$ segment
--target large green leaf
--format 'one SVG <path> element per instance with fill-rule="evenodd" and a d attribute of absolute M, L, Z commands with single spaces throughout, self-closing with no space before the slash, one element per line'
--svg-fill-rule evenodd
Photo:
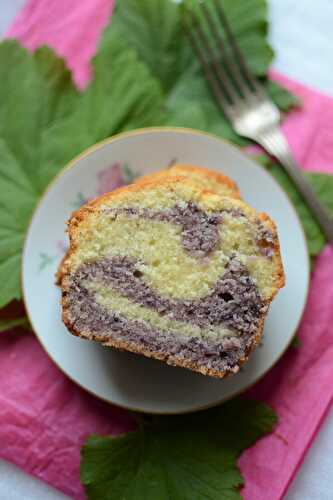
<path fill-rule="evenodd" d="M 180 21 L 180 9 L 178 4 L 171 0 L 140 0 L 123 0 L 118 2 L 111 23 L 110 31 L 117 31 L 130 45 L 137 52 L 140 59 L 146 63 L 155 77 L 159 80 L 166 91 L 173 87 L 174 83 L 183 72 L 190 60 L 191 53 L 185 39 Z"/>
<path fill-rule="evenodd" d="M 63 61 L 56 56 L 53 51 L 45 47 L 38 49 L 32 56 L 16 42 L 12 40 L 0 43 L 0 94 L 1 98 L 0 115 L 0 136 L 18 163 L 21 174 L 21 181 L 26 183 L 29 187 L 31 194 L 39 195 L 40 191 L 36 182 L 36 174 L 40 157 L 41 137 L 42 132 L 56 120 L 60 119 L 71 111 L 73 102 L 77 93 L 71 82 L 70 74 L 64 65 Z M 4 169 L 7 175 L 11 175 L 10 168 Z M 16 177 L 16 182 L 20 179 Z"/>
<path fill-rule="evenodd" d="M 151 424 L 141 426 L 140 430 L 117 437 L 90 437 L 82 450 L 81 479 L 86 488 L 88 500 L 135 500 L 139 499 L 152 500 L 235 500 L 240 499 L 239 489 L 243 483 L 236 461 L 242 451 L 253 444 L 257 439 L 271 431 L 276 419 L 272 410 L 264 404 L 238 399 L 225 404 L 220 408 L 186 416 L 154 419 Z"/>
<path fill-rule="evenodd" d="M 126 45 L 117 34 L 107 31 L 104 36 L 97 55 L 93 61 L 94 78 L 86 91 L 78 97 L 76 106 L 71 116 L 55 124 L 44 131 L 43 139 L 44 144 L 41 161 L 41 172 L 43 186 L 47 184 L 62 166 L 77 154 L 91 145 L 118 132 L 146 126 L 159 124 L 163 121 L 162 106 L 162 97 L 159 84 L 156 80 L 152 78 L 146 66 L 138 61 L 136 53 Z"/>
<path fill-rule="evenodd" d="M 266 156 L 256 157 L 276 179 L 286 191 L 294 205 L 302 222 L 307 239 L 309 251 L 310 255 L 314 257 L 318 255 L 325 245 L 326 240 L 319 226 L 308 207 L 292 182 L 281 166 L 269 160 Z M 303 172 L 313 187 L 319 199 L 332 215 L 333 219 L 333 175 L 319 173 Z"/>
<path fill-rule="evenodd" d="M 109 29 L 120 33 L 137 52 L 140 59 L 147 64 L 155 77 L 160 81 L 164 91 L 167 115 L 165 124 L 170 125 L 191 127 L 212 132 L 229 139 L 239 144 L 244 144 L 249 142 L 235 134 L 228 122 L 217 107 L 186 37 L 182 23 L 183 12 L 179 5 L 169 0 L 140 0 L 122 0 L 119 4 Z M 269 83 L 266 78 L 267 71 L 273 56 L 273 52 L 267 42 L 267 0 L 225 0 L 223 5 L 242 51 L 251 69 L 256 76 L 262 78 L 269 94 L 282 109 L 286 110 L 297 103 L 296 99 L 288 92 L 275 83 Z M 198 0 L 185 0 L 189 7 L 197 8 Z"/>
<path fill-rule="evenodd" d="M 49 48 L 41 48 L 31 55 L 15 41 L 6 41 L 0 44 L 0 194 L 0 308 L 13 299 L 22 297 L 19 274 L 22 248 L 25 233 L 34 208 L 46 185 L 66 163 L 85 148 L 119 131 L 157 123 L 161 121 L 161 94 L 158 82 L 152 78 L 146 66 L 139 62 L 136 53 L 116 36 L 108 36 L 103 42 L 100 50 L 93 63 L 95 77 L 86 91 L 82 94 L 76 91 L 64 63 Z"/>
<path fill-rule="evenodd" d="M 50 49 L 44 48 L 38 49 L 33 56 L 14 41 L 6 41 L 0 44 L 0 94 L 1 98 L 0 115 L 0 279 L 0 306 L 4 305 L 14 298 L 20 298 L 21 294 L 19 274 L 20 270 L 21 250 L 26 229 L 34 207 L 42 191 L 38 178 L 42 142 L 41 137 L 44 130 L 56 120 L 62 119 L 70 112 L 77 93 L 71 82 L 70 76 L 63 63 Z"/>

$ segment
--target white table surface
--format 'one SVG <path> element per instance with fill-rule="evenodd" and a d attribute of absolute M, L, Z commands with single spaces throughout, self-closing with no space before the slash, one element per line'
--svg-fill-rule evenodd
<path fill-rule="evenodd" d="M 276 53 L 275 68 L 288 76 L 333 96 L 333 0 L 269 0 L 271 24 L 271 41 Z M 325 420 L 295 479 L 288 492 L 285 500 L 333 500 L 333 412 L 331 411 Z M 0 500 L 52 500 L 68 498 L 41 482 L 27 475 L 11 464 L 0 460 Z M 0 38 L 26 0 L 0 0 Z"/>

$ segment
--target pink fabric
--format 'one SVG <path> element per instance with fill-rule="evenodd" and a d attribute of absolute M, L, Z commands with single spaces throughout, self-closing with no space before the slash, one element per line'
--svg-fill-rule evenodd
<path fill-rule="evenodd" d="M 318 259 L 313 275 L 307 307 L 298 333 L 301 341 L 301 347 L 297 349 L 290 349 L 272 371 L 247 394 L 270 404 L 279 415 L 279 423 L 274 433 L 258 442 L 243 454 L 240 460 L 240 466 L 246 480 L 246 485 L 243 492 L 245 500 L 267 500 L 269 491 L 269 499 L 273 500 L 282 498 L 295 472 L 311 443 L 332 401 L 333 391 L 333 369 L 332 365 L 333 353 L 332 331 L 333 315 L 333 250 L 327 247 Z"/>
<path fill-rule="evenodd" d="M 46 44 L 54 48 L 58 54 L 66 60 L 68 67 L 72 70 L 75 80 L 79 87 L 83 87 L 88 82 L 90 75 L 90 59 L 95 53 L 100 33 L 107 23 L 112 11 L 114 0 L 30 0 L 26 4 L 9 30 L 6 36 L 19 38 L 25 47 L 32 50 L 42 45 Z"/>
<path fill-rule="evenodd" d="M 4 376 L 0 378 L 0 455 L 57 487 L 76 499 L 84 498 L 79 479 L 79 449 L 86 436 L 92 433 L 106 434 L 126 431 L 134 425 L 129 413 L 100 402 L 73 384 L 52 363 L 32 335 L 21 336 L 15 333 L 0 336 L 0 363 Z M 240 465 L 247 483 L 243 491 L 246 500 L 277 500 L 282 498 L 299 464 L 311 443 L 332 400 L 333 390 L 333 336 L 331 326 L 333 322 L 333 250 L 327 247 L 318 259 L 312 281 L 309 300 L 299 333 L 303 345 L 297 350 L 290 349 L 278 364 L 249 394 L 272 405 L 280 416 L 280 422 L 273 434 L 259 442 L 241 456 Z M 66 59 L 79 85 L 84 87 L 89 77 L 89 61 L 95 50 L 98 37 L 111 14 L 112 0 L 30 0 L 9 31 L 7 36 L 19 38 L 26 47 L 32 49 L 46 42 Z M 278 75 L 273 75 L 303 99 L 303 109 L 293 112 L 285 122 L 284 128 L 297 158 L 305 169 L 333 172 L 333 99 L 327 97 Z"/>

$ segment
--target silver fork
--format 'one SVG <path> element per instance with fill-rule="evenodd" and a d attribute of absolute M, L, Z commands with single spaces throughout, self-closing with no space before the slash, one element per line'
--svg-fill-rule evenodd
<path fill-rule="evenodd" d="M 185 7 L 185 19 L 184 24 L 188 37 L 201 65 L 207 81 L 219 107 L 231 123 L 235 131 L 240 135 L 251 139 L 261 145 L 266 151 L 277 159 L 293 181 L 315 217 L 328 241 L 333 244 L 333 220 L 302 173 L 293 157 L 287 141 L 280 128 L 280 114 L 279 110 L 267 95 L 263 87 L 252 75 L 239 48 L 222 7 L 220 0 L 212 0 L 217 16 L 212 16 L 212 2 L 199 1 L 198 11 Z M 225 33 L 225 39 L 221 36 L 221 27 Z"/>

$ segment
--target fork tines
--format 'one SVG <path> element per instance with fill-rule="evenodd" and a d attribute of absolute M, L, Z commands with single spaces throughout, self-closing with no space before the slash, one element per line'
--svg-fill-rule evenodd
<path fill-rule="evenodd" d="M 194 51 L 199 59 L 207 80 L 216 99 L 225 114 L 230 114 L 232 110 L 231 105 L 260 93 L 261 89 L 257 81 L 253 78 L 235 39 L 222 6 L 220 0 L 211 1 L 198 1 L 197 8 L 185 6 L 184 27 Z"/>

